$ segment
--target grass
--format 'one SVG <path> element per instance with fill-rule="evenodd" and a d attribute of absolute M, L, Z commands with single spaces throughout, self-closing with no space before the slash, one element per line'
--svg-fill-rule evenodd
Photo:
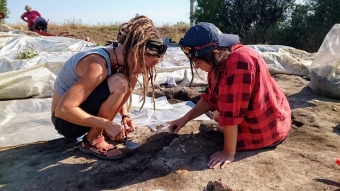
<path fill-rule="evenodd" d="M 118 30 L 118 28 L 121 23 L 115 22 L 117 23 L 112 23 L 108 24 L 100 23 L 93 25 L 84 24 L 81 19 L 67 19 L 61 24 L 57 23 L 49 22 L 48 27 L 48 33 L 56 35 L 64 31 L 74 36 L 72 38 L 84 39 L 88 37 L 94 42 L 99 45 L 103 45 L 109 40 L 115 40 Z M 189 28 L 189 24 L 183 22 L 179 22 L 175 24 L 165 24 L 156 27 L 159 33 L 162 38 L 170 38 L 177 42 L 183 37 L 185 33 Z M 10 25 L 10 26 L 16 29 L 22 29 L 27 30 L 26 23 L 18 23 L 20 24 Z"/>
<path fill-rule="evenodd" d="M 33 48 L 33 47 L 29 47 L 23 50 L 18 52 L 15 57 L 17 59 L 29 59 L 34 57 L 38 55 L 39 55 L 39 51 Z"/>

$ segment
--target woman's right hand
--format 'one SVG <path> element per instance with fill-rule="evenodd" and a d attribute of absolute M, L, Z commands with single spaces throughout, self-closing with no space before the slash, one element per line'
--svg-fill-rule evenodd
<path fill-rule="evenodd" d="M 170 124 L 168 128 L 169 128 L 169 132 L 173 134 L 177 134 L 181 128 L 185 126 L 188 121 L 184 118 L 182 118 L 184 117 L 180 118 L 174 121 Z"/>
<path fill-rule="evenodd" d="M 114 123 L 110 123 L 112 124 L 105 129 L 105 130 L 109 136 L 113 137 L 118 140 L 124 139 L 125 135 L 124 127 L 123 125 L 119 125 Z"/>

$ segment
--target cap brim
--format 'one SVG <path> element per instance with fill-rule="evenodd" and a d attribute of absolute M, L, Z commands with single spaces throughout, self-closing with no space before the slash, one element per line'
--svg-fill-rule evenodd
<path fill-rule="evenodd" d="M 219 43 L 219 47 L 229 47 L 234 45 L 238 43 L 239 41 L 239 37 L 238 35 L 228 34 L 222 34 L 218 36 Z"/>

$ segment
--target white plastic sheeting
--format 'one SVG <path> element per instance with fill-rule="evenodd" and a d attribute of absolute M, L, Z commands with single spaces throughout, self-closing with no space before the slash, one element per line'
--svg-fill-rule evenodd
<path fill-rule="evenodd" d="M 336 98 L 340 98 L 340 24 L 335 24 L 329 32 L 325 38 L 310 68 L 311 73 L 310 74 L 310 83 L 308 84 L 314 92 L 319 94 Z"/>
<path fill-rule="evenodd" d="M 0 99 L 15 99 L 35 97 L 51 97 L 54 83 L 57 74 L 67 59 L 74 54 L 82 50 L 92 48 L 94 44 L 83 40 L 60 37 L 43 37 L 45 36 L 37 37 L 27 36 L 23 34 L 4 33 L 3 31 L 0 35 Z M 40 53 L 39 55 L 30 59 L 17 59 L 16 56 L 19 52 L 26 50 L 28 48 L 32 48 Z"/>
<path fill-rule="evenodd" d="M 1 111 L 0 116 L 0 147 L 10 146 L 40 141 L 50 140 L 60 137 L 55 130 L 50 119 L 51 96 L 54 81 L 65 61 L 71 56 L 77 52 L 94 47 L 94 44 L 83 40 L 60 37 L 35 37 L 9 32 L 7 33 L 0 33 L 0 101 L 0 107 Z M 256 45 L 250 46 L 258 51 L 265 59 L 271 72 L 301 75 L 309 75 L 306 69 L 310 65 L 313 55 L 293 48 L 284 46 Z M 137 107 L 131 111 L 131 116 L 135 121 L 138 126 L 148 126 L 155 131 L 157 125 L 174 120 L 184 115 L 193 106 L 193 102 L 185 102 L 173 105 L 170 105 L 165 98 L 159 98 L 156 103 L 156 111 L 153 110 L 153 104 L 149 98 L 143 110 L 139 111 L 139 103 L 132 103 Z M 166 84 L 169 86 L 189 86 L 192 76 L 188 60 L 179 47 L 169 47 L 163 61 L 157 65 L 157 73 L 156 84 Z M 15 59 L 16 54 L 29 47 L 32 47 L 40 52 L 38 56 L 30 59 Z M 206 84 L 206 73 L 198 70 L 194 75 L 195 79 L 192 85 Z M 207 116 L 203 115 L 194 120 L 210 120 Z M 120 122 L 120 116 L 113 121 Z M 13 100 L 13 99 L 30 98 L 35 97 L 30 99 Z"/>
<path fill-rule="evenodd" d="M 0 32 L 0 73 L 8 72 L 13 70 L 17 70 L 33 66 L 44 63 L 47 63 L 47 65 L 52 65 L 62 63 L 58 68 L 59 70 L 64 62 L 71 56 L 77 52 L 87 49 L 91 48 L 95 45 L 93 43 L 78 39 L 67 38 L 63 37 L 50 37 L 38 36 L 40 37 L 27 36 L 24 34 L 16 34 Z M 17 53 L 25 50 L 31 47 L 40 52 L 39 55 L 31 59 L 16 59 Z"/>
<path fill-rule="evenodd" d="M 26 98 L 37 97 L 52 97 L 53 90 L 53 86 L 56 76 L 49 70 L 47 68 L 45 64 L 38 64 L 40 65 L 33 66 L 26 69 L 16 70 L 4 73 L 0 73 L 0 91 L 1 99 L 7 99 L 5 100 L 14 99 Z"/>
<path fill-rule="evenodd" d="M 309 75 L 309 67 L 314 59 L 315 53 L 309 53 L 305 51 L 286 46 L 278 45 L 248 45 L 252 48 L 256 50 L 263 57 L 267 64 L 269 70 L 271 74 L 275 74 L 279 73 L 284 74 L 288 74 L 304 76 Z"/>
<path fill-rule="evenodd" d="M 1 111 L 0 116 L 0 147 L 4 147 L 30 143 L 41 141 L 46 141 L 63 137 L 57 133 L 51 121 L 51 113 L 50 111 L 52 98 L 47 98 L 45 99 L 28 99 L 18 100 L 0 101 L 0 108 Z M 167 102 L 166 97 L 161 97 L 156 100 L 156 111 L 153 110 L 152 98 L 148 98 L 144 108 L 139 112 L 140 104 L 136 101 L 139 99 L 134 99 L 133 106 L 130 116 L 135 122 L 137 127 L 149 126 L 154 130 L 152 127 L 157 125 L 161 125 L 183 116 L 187 112 L 195 105 L 191 102 L 184 102 L 172 105 Z M 193 120 L 209 120 L 210 118 L 205 115 L 202 115 Z M 119 124 L 121 120 L 121 116 L 117 115 L 114 121 Z M 138 94 L 133 96 L 137 98 Z"/>
<path fill-rule="evenodd" d="M 15 70 L 19 72 L 0 76 L 0 87 L 5 87 L 14 86 L 4 91 L 0 91 L 0 99 L 9 99 L 26 98 L 31 96 L 42 97 L 49 95 L 53 88 L 52 77 L 51 73 L 57 75 L 66 60 L 75 53 L 87 49 L 92 48 L 94 44 L 83 40 L 61 37 L 37 37 L 27 36 L 23 34 L 3 33 L 0 33 L 0 73 L 7 73 Z M 313 55 L 304 51 L 285 46 L 275 45 L 251 45 L 251 47 L 258 51 L 263 57 L 267 63 L 271 73 L 280 73 L 300 75 L 309 75 L 308 68 L 312 61 Z M 189 86 L 192 78 L 190 63 L 179 47 L 169 47 L 163 61 L 157 65 L 157 71 L 156 84 L 165 84 L 169 86 Z M 21 81 L 23 77 L 19 74 L 22 69 L 26 69 L 25 74 L 25 78 L 33 78 L 30 82 L 35 81 L 39 81 L 40 85 L 34 85 L 35 92 L 41 93 L 40 95 L 32 94 L 28 94 L 17 95 L 15 89 L 21 89 L 23 82 Z M 38 56 L 30 59 L 15 59 L 17 53 L 24 50 L 29 47 L 32 47 L 40 52 Z M 194 80 L 192 85 L 196 85 L 207 84 L 206 79 L 207 73 L 199 70 L 194 73 Z M 41 65 L 40 70 L 34 77 L 32 72 L 27 71 L 37 70 L 37 65 Z M 11 81 L 4 80 L 8 75 L 12 76 Z M 42 75 L 41 72 L 46 72 L 46 75 Z M 22 83 L 19 85 L 15 84 L 18 82 Z M 15 90 L 11 94 L 10 90 Z M 17 74 L 19 79 L 15 78 Z M 138 85 L 136 88 L 140 88 Z"/>
<path fill-rule="evenodd" d="M 51 106 L 51 98 L 46 99 L 28 99 L 18 100 L 0 101 L 0 108 L 1 111 L 0 116 L 0 147 L 14 146 L 22 144 L 31 143 L 39 141 L 43 141 L 55 139 L 62 137 L 54 130 L 51 120 L 50 110 Z"/>

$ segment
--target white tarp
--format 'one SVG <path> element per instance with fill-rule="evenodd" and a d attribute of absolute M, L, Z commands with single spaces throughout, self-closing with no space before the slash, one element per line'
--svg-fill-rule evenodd
<path fill-rule="evenodd" d="M 0 101 L 0 108 L 2 112 L 0 114 L 0 147 L 9 146 L 53 139 L 60 137 L 55 130 L 50 119 L 51 96 L 54 81 L 65 61 L 71 56 L 77 52 L 94 47 L 94 44 L 82 40 L 62 37 L 35 37 L 9 32 L 7 33 L 0 33 Z M 290 47 L 282 46 L 260 45 L 252 45 L 251 47 L 257 50 L 265 59 L 272 73 L 281 73 L 301 75 L 307 75 L 306 70 L 310 64 L 313 55 Z M 139 103 L 132 103 L 137 107 L 130 112 L 138 126 L 148 126 L 154 130 L 156 125 L 171 121 L 182 116 L 193 107 L 193 102 L 185 102 L 173 105 L 169 105 L 165 98 L 158 98 L 156 104 L 157 111 L 152 110 L 153 104 L 149 98 L 144 109 L 139 112 Z M 156 84 L 166 84 L 169 86 L 189 86 L 192 76 L 188 60 L 179 47 L 169 47 L 163 61 L 157 65 L 157 73 Z M 29 47 L 32 47 L 40 52 L 38 56 L 30 59 L 16 59 L 15 54 Z M 192 85 L 206 84 L 206 72 L 198 71 L 194 73 L 195 79 Z M 195 120 L 210 120 L 207 116 L 203 115 Z M 34 99 L 28 99 L 14 100 L 12 99 L 29 98 L 34 96 Z M 114 120 L 119 123 L 119 116 Z"/>
<path fill-rule="evenodd" d="M 16 70 L 4 73 L 0 73 L 0 91 L 1 99 L 7 99 L 5 100 L 14 99 L 26 98 L 37 97 L 51 97 L 53 92 L 53 86 L 56 76 L 49 70 L 47 68 L 45 64 L 38 64 L 40 65 L 33 66 L 26 69 Z"/>
<path fill-rule="evenodd" d="M 93 48 L 94 44 L 83 40 L 61 37 L 47 37 L 41 36 L 37 37 L 27 36 L 23 34 L 2 33 L 0 35 L 0 73 L 6 73 L 12 71 L 19 71 L 18 74 L 23 69 L 30 70 L 29 68 L 44 64 L 45 69 L 49 69 L 52 74 L 57 75 L 66 60 L 75 53 L 86 49 Z M 251 45 L 249 46 L 258 51 L 263 57 L 267 63 L 269 69 L 272 74 L 276 73 L 280 73 L 300 75 L 309 75 L 308 68 L 312 61 L 314 55 L 291 47 L 276 45 Z M 157 65 L 157 71 L 156 84 L 165 84 L 169 86 L 189 86 L 192 78 L 190 65 L 188 60 L 179 47 L 169 47 L 163 61 Z M 50 91 L 53 87 L 49 76 L 46 80 L 47 75 L 34 76 L 34 80 L 41 82 L 38 88 L 41 95 L 33 95 L 39 97 L 49 95 Z M 38 56 L 30 59 L 15 59 L 17 53 L 24 50 L 29 47 L 31 47 L 40 52 Z M 199 70 L 194 72 L 194 80 L 192 85 L 198 85 L 207 84 L 206 79 L 207 73 Z M 12 81 L 9 85 L 8 80 L 4 80 L 5 76 L 0 76 L 0 87 L 7 87 L 21 80 L 15 80 L 16 76 L 12 76 Z M 12 93 L 7 90 L 5 96 L 0 90 L 0 99 L 13 99 L 20 98 L 15 92 Z M 32 95 L 24 95 L 21 98 L 26 98 Z M 13 94 L 13 98 L 8 96 Z M 46 82 L 44 85 L 42 82 Z M 136 88 L 140 88 L 138 85 Z M 41 91 L 46 90 L 47 92 Z"/>
<path fill-rule="evenodd" d="M 55 63 L 62 63 L 61 65 L 71 56 L 77 52 L 94 47 L 93 43 L 84 41 L 84 40 L 61 37 L 52 37 L 38 36 L 40 37 L 27 36 L 24 34 L 16 34 L 0 32 L 0 73 L 8 72 L 13 70 L 17 70 L 33 66 L 44 63 L 49 63 L 49 65 L 53 65 Z M 20 52 L 31 47 L 40 52 L 39 55 L 31 59 L 16 59 L 16 55 Z"/>
<path fill-rule="evenodd" d="M 271 74 L 278 74 L 276 73 L 287 74 L 305 76 L 309 75 L 309 67 L 314 59 L 315 53 L 309 53 L 305 51 L 286 46 L 278 45 L 248 45 L 256 50 L 263 57 L 267 64 L 269 70 Z"/>
<path fill-rule="evenodd" d="M 4 147 L 49 140 L 56 139 L 61 137 L 54 128 L 54 127 L 51 121 L 51 98 L 47 98 L 45 99 L 30 99 L 16 100 L 0 101 L 0 148 Z M 137 127 L 149 126 L 153 130 L 155 130 L 153 126 L 161 125 L 181 117 L 195 105 L 191 102 L 184 102 L 172 105 L 167 102 L 166 97 L 161 97 L 156 100 L 156 106 L 157 110 L 153 110 L 152 98 L 148 98 L 144 108 L 140 112 L 139 109 L 140 103 L 137 102 L 138 95 L 134 95 L 133 109 L 131 109 L 130 116 L 134 121 Z M 202 115 L 193 120 L 211 120 L 206 115 Z M 120 124 L 121 116 L 117 115 L 113 122 Z M 165 126 L 163 129 L 168 127 Z"/>
<path fill-rule="evenodd" d="M 315 93 L 327 96 L 336 98 L 340 98 L 340 24 L 335 24 L 329 32 L 325 38 L 322 44 L 319 49 L 317 54 L 310 68 L 310 82 L 308 85 Z"/>

